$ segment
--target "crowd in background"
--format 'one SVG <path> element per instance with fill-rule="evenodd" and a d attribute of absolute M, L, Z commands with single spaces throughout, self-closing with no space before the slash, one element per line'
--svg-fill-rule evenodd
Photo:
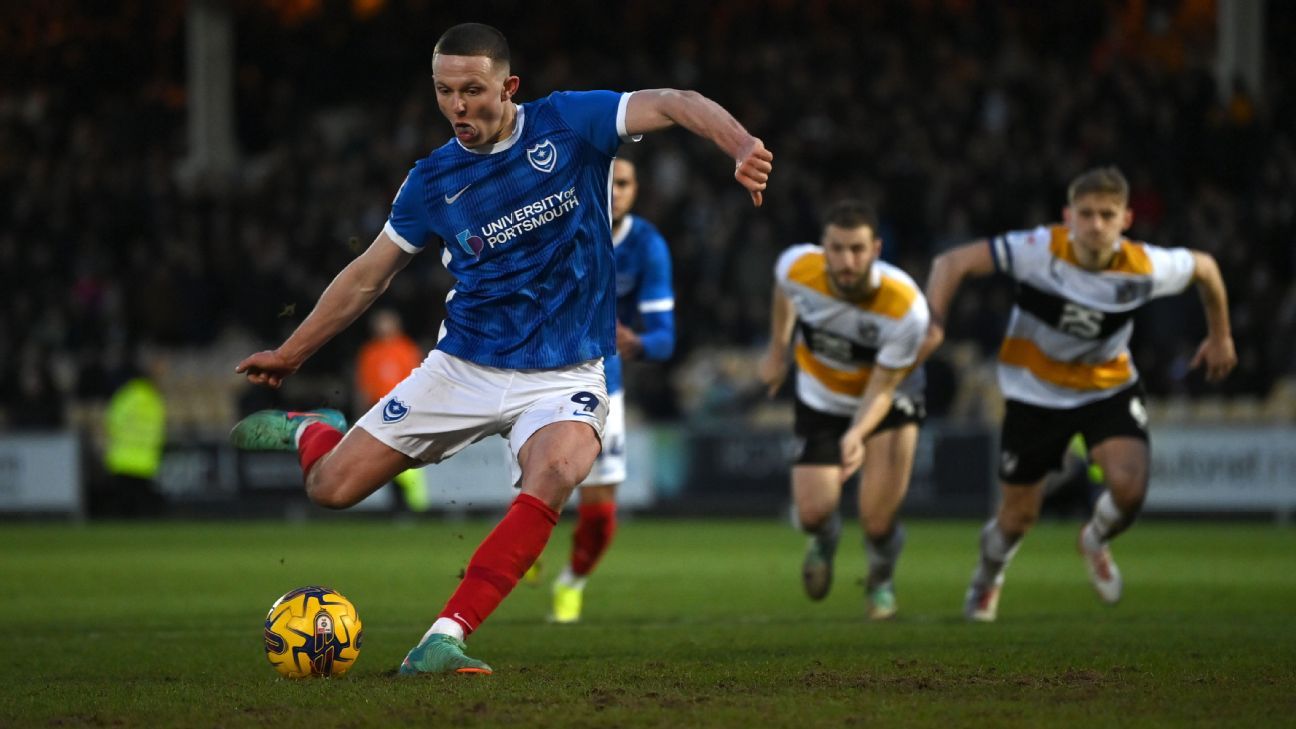
<path fill-rule="evenodd" d="M 753 212 L 720 153 L 683 134 L 660 134 L 627 151 L 640 165 L 639 213 L 654 221 L 671 244 L 680 327 L 674 368 L 708 346 L 756 349 L 766 337 L 773 262 L 782 247 L 818 237 L 820 210 L 842 196 L 863 197 L 881 208 L 885 256 L 923 281 L 931 256 L 958 242 L 1059 219 L 1068 180 L 1090 166 L 1117 163 L 1133 183 L 1134 238 L 1207 250 L 1219 259 L 1230 291 L 1239 369 L 1217 392 L 1264 396 L 1278 379 L 1296 374 L 1296 150 L 1295 7 L 1268 2 L 1264 87 L 1254 91 L 1239 80 L 1222 94 L 1212 72 L 1215 4 L 1198 0 L 997 4 L 988 0 L 624 2 L 478 3 L 471 18 L 444 2 L 230 1 L 235 20 L 235 92 L 240 164 L 226 176 L 186 176 L 185 3 L 137 0 L 101 5 L 56 1 L 0 11 L 0 63 L 9 71 L 0 100 L 0 427 L 57 426 L 68 400 L 103 398 L 129 374 L 135 346 L 207 347 L 234 333 L 271 347 L 301 320 L 329 280 L 381 230 L 393 195 L 413 162 L 450 138 L 432 97 L 430 47 L 443 28 L 466 19 L 492 22 L 510 37 L 523 101 L 560 89 L 694 88 L 726 106 L 776 153 L 776 170 L 763 208 Z M 1185 368 L 1205 327 L 1194 293 L 1148 307 L 1136 325 L 1135 358 L 1151 393 L 1208 392 Z M 435 255 L 424 255 L 396 279 L 385 299 L 420 343 L 432 346 L 451 281 Z M 1013 291 L 991 280 L 963 290 L 947 328 L 951 341 L 970 340 L 988 358 L 997 346 Z M 312 370 L 344 373 L 367 332 L 357 325 L 312 359 Z M 675 412 L 672 378 L 653 376 L 631 394 L 662 416 Z"/>

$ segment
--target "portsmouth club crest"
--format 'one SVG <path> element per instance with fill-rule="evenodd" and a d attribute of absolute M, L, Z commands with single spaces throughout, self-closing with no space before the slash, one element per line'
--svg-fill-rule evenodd
<path fill-rule="evenodd" d="M 533 168 L 544 173 L 551 173 L 556 165 L 557 157 L 557 151 L 555 145 L 547 139 L 542 142 L 526 150 L 527 159 Z"/>
<path fill-rule="evenodd" d="M 398 422 L 402 420 L 409 414 L 410 410 L 408 406 L 393 396 L 384 406 L 382 413 L 383 422 L 389 424 Z"/>

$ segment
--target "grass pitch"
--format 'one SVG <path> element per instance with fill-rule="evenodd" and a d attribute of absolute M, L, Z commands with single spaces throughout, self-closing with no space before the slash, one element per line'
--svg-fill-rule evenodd
<path fill-rule="evenodd" d="M 0 665 L 0 726 L 295 726 L 612 727 L 1023 726 L 1292 726 L 1296 716 L 1296 530 L 1265 524 L 1141 523 L 1114 546 L 1126 580 L 1125 601 L 1114 609 L 1097 603 L 1073 546 L 1078 524 L 1042 524 L 1028 538 L 1010 571 L 996 625 L 966 625 L 959 612 L 980 526 L 971 522 L 912 522 L 897 581 L 901 618 L 881 625 L 864 621 L 858 527 L 845 532 L 833 592 L 820 604 L 802 597 L 798 570 L 805 539 L 781 522 L 625 520 L 612 550 L 586 590 L 585 622 L 577 626 L 547 626 L 548 586 L 519 587 L 470 643 L 470 652 L 495 666 L 495 676 L 395 677 L 392 671 L 448 598 L 470 553 L 491 525 L 484 521 L 396 523 L 341 519 L 309 523 L 186 523 L 73 526 L 0 524 L 0 624 L 6 645 Z M 329 585 L 353 599 L 365 624 L 365 644 L 356 667 L 343 680 L 280 680 L 262 655 L 262 620 L 274 598 L 306 583 Z M 564 561 L 572 522 L 565 518 L 542 562 L 550 579 Z"/>

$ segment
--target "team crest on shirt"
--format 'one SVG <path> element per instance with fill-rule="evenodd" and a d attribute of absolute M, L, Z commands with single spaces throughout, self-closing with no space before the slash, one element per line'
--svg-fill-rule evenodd
<path fill-rule="evenodd" d="M 1058 283 L 1063 283 L 1062 272 L 1062 267 L 1063 263 L 1061 259 L 1054 257 L 1049 261 L 1048 271 L 1051 278 Z"/>
<path fill-rule="evenodd" d="M 395 423 L 404 419 L 410 413 L 410 408 L 405 404 L 399 400 L 393 397 L 384 406 L 382 413 L 383 422 L 389 424 Z"/>
<path fill-rule="evenodd" d="M 1138 299 L 1150 295 L 1152 286 L 1151 281 L 1122 281 L 1117 284 L 1115 290 L 1115 298 L 1117 303 L 1127 303 Z"/>
<path fill-rule="evenodd" d="M 551 173 L 556 165 L 557 157 L 557 151 L 555 145 L 547 139 L 542 142 L 526 150 L 527 159 L 533 168 L 540 172 Z"/>
<path fill-rule="evenodd" d="M 880 335 L 880 331 L 878 325 L 869 321 L 864 321 L 859 324 L 858 331 L 858 338 L 864 343 L 871 346 L 876 344 Z"/>
<path fill-rule="evenodd" d="M 456 235 L 457 241 L 463 250 L 474 257 L 479 257 L 486 244 L 480 236 L 472 235 L 469 230 L 465 229 Z"/>

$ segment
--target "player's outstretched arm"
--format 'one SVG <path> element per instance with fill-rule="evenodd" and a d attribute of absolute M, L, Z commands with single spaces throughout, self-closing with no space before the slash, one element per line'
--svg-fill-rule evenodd
<path fill-rule="evenodd" d="M 628 101 L 626 112 L 626 133 L 633 135 L 656 131 L 677 125 L 713 142 L 736 162 L 734 177 L 751 195 L 753 204 L 760 207 L 772 167 L 773 154 L 765 148 L 762 141 L 749 133 L 732 115 L 717 103 L 694 91 L 667 89 L 649 89 L 635 92 Z"/>
<path fill-rule="evenodd" d="M 1206 380 L 1213 382 L 1222 380 L 1238 363 L 1231 331 L 1226 288 L 1217 263 L 1210 254 L 1199 251 L 1192 251 L 1194 262 L 1194 280 L 1197 285 L 1206 315 L 1208 332 L 1191 362 L 1190 367 L 1194 368 L 1204 364 L 1206 368 Z"/>
<path fill-rule="evenodd" d="M 977 277 L 991 274 L 996 270 L 988 240 L 982 239 L 951 249 L 937 256 L 933 262 L 926 286 L 926 293 L 930 314 L 927 336 L 919 351 L 918 362 L 924 361 L 944 340 L 944 324 L 953 298 L 964 278 L 971 276 Z"/>
<path fill-rule="evenodd" d="M 796 319 L 794 305 L 777 284 L 773 290 L 771 308 L 771 334 L 766 353 L 758 365 L 758 374 L 767 391 L 767 396 L 772 397 L 776 394 L 786 377 L 789 366 L 788 361 L 788 349 Z"/>
<path fill-rule="evenodd" d="M 250 383 L 278 388 L 286 377 L 294 373 L 317 350 L 361 315 L 386 288 L 395 274 L 407 265 L 412 256 L 400 248 L 384 233 L 380 233 L 368 249 L 344 268 L 327 287 L 312 311 L 282 345 L 275 349 L 255 353 L 239 363 L 234 371 L 246 375 Z"/>
<path fill-rule="evenodd" d="M 841 465 L 843 482 L 857 471 L 863 463 L 865 455 L 864 441 L 882 421 L 892 406 L 896 390 L 911 368 L 895 369 L 878 366 L 873 369 L 850 428 L 840 438 Z"/>

